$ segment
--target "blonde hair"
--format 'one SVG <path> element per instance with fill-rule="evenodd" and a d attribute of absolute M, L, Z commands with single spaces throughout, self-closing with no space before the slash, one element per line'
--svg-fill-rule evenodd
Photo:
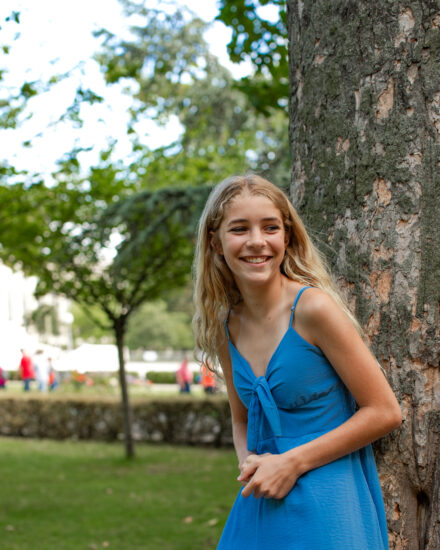
<path fill-rule="evenodd" d="M 241 296 L 232 274 L 223 257 L 211 245 L 212 237 L 219 229 L 224 216 L 226 206 L 235 198 L 244 192 L 265 197 L 272 201 L 281 213 L 288 242 L 284 258 L 279 270 L 287 277 L 303 285 L 317 287 L 331 296 L 347 314 L 359 332 L 361 332 L 359 324 L 343 300 L 327 269 L 324 258 L 312 242 L 299 216 L 291 203 L 282 190 L 258 175 L 231 176 L 214 187 L 207 201 L 199 222 L 197 243 L 194 264 L 195 287 L 194 292 L 195 314 L 193 320 L 196 346 L 202 351 L 202 360 L 214 367 L 218 364 L 218 350 L 225 337 L 224 321 L 227 317 L 229 309 L 240 301 Z"/>

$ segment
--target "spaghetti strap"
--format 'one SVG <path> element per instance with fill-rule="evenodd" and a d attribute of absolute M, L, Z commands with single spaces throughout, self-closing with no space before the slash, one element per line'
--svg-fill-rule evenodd
<path fill-rule="evenodd" d="M 290 325 L 292 325 L 294 316 L 295 309 L 297 305 L 299 299 L 301 295 L 306 289 L 311 288 L 313 288 L 310 286 L 305 286 L 300 289 L 297 294 L 291 309 Z"/>

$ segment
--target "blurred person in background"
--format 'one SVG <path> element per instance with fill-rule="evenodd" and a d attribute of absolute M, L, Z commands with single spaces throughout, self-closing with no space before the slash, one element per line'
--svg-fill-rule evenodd
<path fill-rule="evenodd" d="M 185 356 L 179 368 L 176 373 L 176 379 L 180 389 L 180 393 L 191 393 L 191 383 L 193 378 L 191 372 L 189 368 L 189 360 L 187 356 Z"/>
<path fill-rule="evenodd" d="M 0 389 L 6 389 L 6 385 L 7 379 L 4 370 L 0 367 Z"/>
<path fill-rule="evenodd" d="M 48 377 L 49 390 L 52 391 L 56 389 L 56 388 L 59 384 L 59 377 L 57 372 L 53 365 L 53 361 L 51 357 L 48 357 L 49 376 Z"/>
<path fill-rule="evenodd" d="M 205 394 L 214 394 L 216 389 L 216 382 L 214 374 L 212 370 L 210 370 L 208 366 L 204 363 L 201 368 L 201 383 Z"/>
<path fill-rule="evenodd" d="M 34 363 L 34 369 L 39 392 L 48 392 L 49 376 L 49 365 L 48 361 L 43 354 L 43 350 L 39 349 L 36 353 L 36 357 Z"/>
<path fill-rule="evenodd" d="M 30 356 L 26 354 L 25 350 L 21 348 L 22 357 L 19 366 L 21 378 L 23 382 L 23 388 L 25 392 L 30 391 L 30 383 L 35 377 L 33 366 L 33 362 Z"/>

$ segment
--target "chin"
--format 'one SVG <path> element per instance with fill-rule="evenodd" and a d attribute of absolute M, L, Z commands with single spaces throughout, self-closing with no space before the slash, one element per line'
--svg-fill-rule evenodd
<path fill-rule="evenodd" d="M 264 286 L 274 281 L 278 274 L 282 274 L 279 272 L 276 274 L 255 274 L 254 276 L 242 277 L 236 278 L 243 284 L 254 286 Z"/>

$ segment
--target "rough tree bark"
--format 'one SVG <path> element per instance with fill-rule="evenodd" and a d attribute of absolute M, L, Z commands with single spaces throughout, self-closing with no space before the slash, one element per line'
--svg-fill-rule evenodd
<path fill-rule="evenodd" d="M 440 162 L 440 7 L 439 1 L 343 0 L 288 0 L 291 97 L 290 102 L 290 135 L 293 167 L 292 197 L 307 225 L 319 242 L 366 332 L 373 350 L 383 366 L 401 404 L 404 420 L 403 426 L 374 445 L 385 501 L 392 549 L 440 550 L 440 464 L 439 453 L 440 401 L 439 335 L 440 279 L 440 190 L 438 169 Z"/>

